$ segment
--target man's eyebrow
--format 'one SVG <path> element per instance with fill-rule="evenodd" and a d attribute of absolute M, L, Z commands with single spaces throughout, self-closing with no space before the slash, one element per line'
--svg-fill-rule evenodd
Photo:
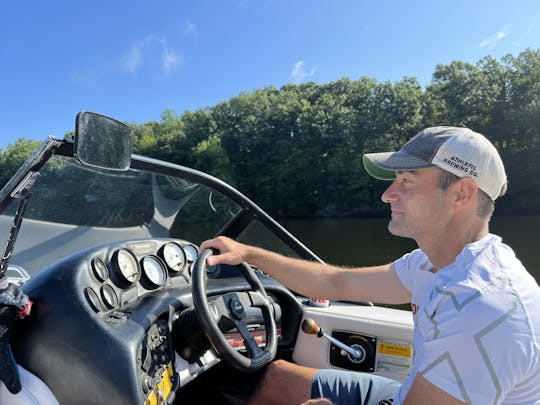
<path fill-rule="evenodd" d="M 416 171 L 395 171 L 395 173 L 396 175 L 401 174 L 410 174 L 414 175 L 418 172 Z"/>

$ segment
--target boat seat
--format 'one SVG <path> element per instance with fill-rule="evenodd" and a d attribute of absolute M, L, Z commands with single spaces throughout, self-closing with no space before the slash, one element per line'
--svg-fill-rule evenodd
<path fill-rule="evenodd" d="M 18 367 L 22 390 L 16 395 L 10 393 L 4 384 L 0 382 L 0 404 L 19 405 L 59 405 L 59 403 L 52 392 L 46 384 L 39 378 L 19 365 Z"/>

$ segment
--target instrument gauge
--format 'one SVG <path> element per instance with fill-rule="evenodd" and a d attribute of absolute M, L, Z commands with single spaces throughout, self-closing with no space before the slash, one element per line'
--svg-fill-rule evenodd
<path fill-rule="evenodd" d="M 158 257 L 154 256 L 145 256 L 142 261 L 142 268 L 144 277 L 143 281 L 148 283 L 150 287 L 155 288 L 164 285 L 167 279 L 167 273 L 164 265 Z"/>
<path fill-rule="evenodd" d="M 84 291 L 86 297 L 88 302 L 92 308 L 95 312 L 98 312 L 102 310 L 102 306 L 97 293 L 90 287 L 86 287 Z"/>
<path fill-rule="evenodd" d="M 192 245 L 186 245 L 184 248 L 187 260 L 189 263 L 195 262 L 198 256 L 198 251 L 196 247 Z"/>
<path fill-rule="evenodd" d="M 162 256 L 165 262 L 170 269 L 175 272 L 181 272 L 185 265 L 186 261 L 186 256 L 182 248 L 176 243 L 171 242 L 164 245 L 162 249 Z"/>
<path fill-rule="evenodd" d="M 112 266 L 115 271 L 116 277 L 121 287 L 125 287 L 130 285 L 137 281 L 140 277 L 140 267 L 136 257 L 130 250 L 124 248 L 118 250 L 113 254 L 112 261 Z"/>
<path fill-rule="evenodd" d="M 98 280 L 102 282 L 106 281 L 109 277 L 109 273 L 107 268 L 105 264 L 102 260 L 98 258 L 94 258 L 91 263 L 93 272 L 95 276 Z"/>
<path fill-rule="evenodd" d="M 104 284 L 101 289 L 101 296 L 105 305 L 110 309 L 112 309 L 118 306 L 119 300 L 117 295 L 114 289 L 111 285 L 108 284 Z"/>

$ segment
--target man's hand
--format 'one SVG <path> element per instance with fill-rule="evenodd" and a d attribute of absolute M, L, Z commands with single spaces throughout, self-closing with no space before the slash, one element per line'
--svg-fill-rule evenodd
<path fill-rule="evenodd" d="M 219 250 L 221 254 L 208 257 L 207 260 L 207 265 L 211 266 L 213 265 L 224 264 L 237 265 L 247 260 L 247 252 L 248 246 L 235 241 L 229 238 L 220 235 L 219 237 L 205 241 L 200 246 L 200 252 L 205 249 L 212 248 Z"/>

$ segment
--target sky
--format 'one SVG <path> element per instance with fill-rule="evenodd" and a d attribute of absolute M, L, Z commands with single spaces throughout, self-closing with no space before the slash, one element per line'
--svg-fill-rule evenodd
<path fill-rule="evenodd" d="M 106 0 L 79 1 L 41 0 L 3 0 L 0 6 L 0 148 L 4 149 L 20 138 L 43 140 L 48 134 L 61 137 L 74 129 L 75 115 L 82 110 L 94 111 L 125 121 L 140 124 L 161 119 L 161 115 L 167 108 L 178 113 L 209 107 L 245 92 L 267 87 L 306 82 L 327 83 L 346 77 L 355 80 L 365 75 L 380 82 L 395 82 L 407 77 L 416 77 L 424 87 L 430 83 L 437 64 L 448 64 L 454 60 L 476 63 L 488 54 L 498 59 L 507 54 L 518 55 L 527 48 L 540 49 L 540 0 L 420 0 L 213 0 Z"/>

